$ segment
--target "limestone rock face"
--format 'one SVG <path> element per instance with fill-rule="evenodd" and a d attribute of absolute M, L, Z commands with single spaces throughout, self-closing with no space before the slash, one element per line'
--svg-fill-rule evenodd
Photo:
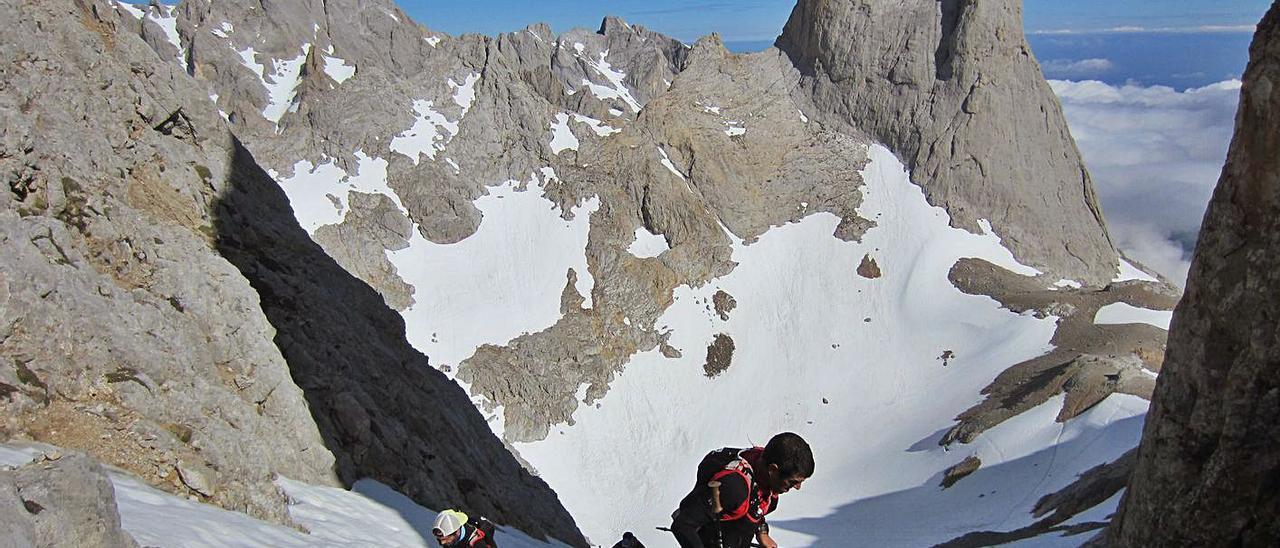
<path fill-rule="evenodd" d="M 87 452 L 105 463 L 122 467 L 164 489 L 279 523 L 288 523 L 283 498 L 272 482 L 278 475 L 325 486 L 372 477 L 433 508 L 457 504 L 528 532 L 582 545 L 582 535 L 546 484 L 524 471 L 489 430 L 465 394 L 405 342 L 403 322 L 379 295 L 338 265 L 299 228 L 284 193 L 228 128 L 228 120 L 240 118 L 248 136 L 277 129 L 260 115 L 256 123 L 235 113 L 263 111 L 262 87 L 229 88 L 214 102 L 208 86 L 191 76 L 219 65 L 202 63 L 203 42 L 247 30 L 245 24 L 178 25 L 185 13 L 215 13 L 231 3 L 187 2 L 181 7 L 141 7 L 98 0 L 2 1 L 0 9 L 21 16 L 0 29 L 0 122 L 0 171 L 9 185 L 0 191 L 0 406 L 0 437 L 38 440 Z M 400 12 L 373 4 L 348 12 L 386 43 L 351 49 L 386 71 L 417 71 L 411 51 L 389 27 Z M 377 213 L 387 204 L 371 199 L 361 222 L 386 229 L 367 236 L 378 245 L 394 245 L 408 228 Z M 327 59 L 302 56 L 300 90 L 323 87 L 311 81 Z M 242 76 L 261 80 L 240 59 L 221 73 L 235 83 Z M 309 36 L 317 30 L 294 14 L 275 22 Z M 334 2 L 271 3 L 283 10 L 322 10 Z M 420 35 L 413 47 L 432 48 Z M 178 35 L 157 34 L 173 24 Z"/>
<path fill-rule="evenodd" d="M 0 522 L 5 532 L 4 546 L 27 547 L 54 547 L 69 546 L 101 548 L 132 548 L 138 546 L 132 537 L 122 530 L 113 488 L 101 465 L 83 454 L 62 455 L 58 460 L 44 460 L 31 463 L 12 471 L 0 470 Z"/>
<path fill-rule="evenodd" d="M 1107 538 L 1113 546 L 1273 546 L 1280 542 L 1280 496 L 1276 481 L 1280 458 L 1275 445 L 1280 432 L 1280 329 L 1274 309 L 1280 296 L 1280 144 L 1280 7 L 1273 5 L 1258 27 L 1250 51 L 1233 138 L 1223 172 L 1208 208 L 1194 256 L 1185 296 L 1174 313 L 1164 368 L 1156 386 L 1134 474 Z"/>
<path fill-rule="evenodd" d="M 1052 275 L 1102 286 L 1114 276 L 1116 261 L 1091 182 L 1067 128 L 1059 103 L 1046 83 L 1022 33 L 1020 0 L 799 0 L 777 42 L 804 75 L 798 99 L 812 103 L 815 116 L 863 130 L 891 148 L 912 170 L 912 180 L 924 188 L 931 203 L 947 208 L 953 225 L 977 232 L 979 220 L 989 220 L 1018 259 Z"/>
<path fill-rule="evenodd" d="M 213 496 L 204 500 L 271 520 L 286 521 L 282 499 L 272 482 L 277 474 L 321 484 L 333 484 L 333 456 L 324 446 L 286 363 L 271 340 L 276 332 L 260 309 L 259 296 L 233 266 L 215 252 L 214 206 L 229 180 L 232 139 L 204 94 L 172 59 L 163 59 L 123 25 L 129 17 L 107 2 L 6 2 L 0 8 L 22 16 L 0 28 L 3 61 L 0 117 L 6 129 L 0 141 L 0 169 L 9 185 L 0 192 L 0 352 L 0 381 L 13 390 L 1 400 L 2 437 L 30 438 L 84 451 L 148 479 L 169 471 L 182 459 L 209 468 Z M 176 483 L 169 490 L 194 494 Z"/>

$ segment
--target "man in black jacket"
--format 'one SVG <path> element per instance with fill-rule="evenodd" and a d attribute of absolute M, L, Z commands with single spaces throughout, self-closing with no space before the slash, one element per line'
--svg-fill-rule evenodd
<path fill-rule="evenodd" d="M 814 464 L 811 448 L 798 434 L 783 433 L 775 436 L 764 446 L 747 449 L 724 448 L 707 454 L 698 467 L 697 482 L 692 490 L 682 501 L 673 515 L 671 530 L 682 548 L 748 548 L 753 538 L 764 548 L 777 548 L 776 544 L 770 537 L 765 515 L 776 509 L 779 494 L 801 487 L 802 483 L 813 474 Z"/>
<path fill-rule="evenodd" d="M 433 526 L 432 532 L 440 546 L 446 548 L 497 548 L 495 540 L 495 526 L 482 516 L 476 520 L 470 520 L 466 514 L 456 510 L 448 509 L 438 514 Z"/>

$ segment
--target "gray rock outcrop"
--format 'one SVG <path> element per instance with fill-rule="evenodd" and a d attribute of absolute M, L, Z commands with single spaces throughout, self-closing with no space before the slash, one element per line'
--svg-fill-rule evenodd
<path fill-rule="evenodd" d="M 977 233 L 980 219 L 988 219 L 1017 258 L 1057 279 L 1072 278 L 1099 287 L 1114 277 L 1116 261 L 1091 181 L 1067 128 L 1059 103 L 1044 79 L 1022 33 L 1020 0 L 799 0 L 776 44 L 805 75 L 797 99 L 812 103 L 815 116 L 863 130 L 891 148 L 912 171 L 912 179 L 925 190 L 931 203 L 947 208 L 954 225 Z"/>
<path fill-rule="evenodd" d="M 1165 352 L 1166 331 L 1152 325 L 1136 323 L 1110 325 L 1093 323 L 1097 312 L 1106 305 L 1119 302 L 1150 310 L 1171 310 L 1178 300 L 1177 288 L 1162 283 L 1139 281 L 1116 282 L 1101 288 L 1065 288 L 1047 289 L 1033 278 L 1014 274 L 980 259 L 961 259 L 952 268 L 950 278 L 957 288 L 967 293 L 989 295 L 1010 310 L 1043 318 L 1057 317 L 1057 328 L 1052 339 L 1053 351 L 1011 366 L 982 390 L 986 399 L 955 417 L 958 422 L 941 437 L 940 444 L 969 443 L 987 429 L 1033 408 L 1062 393 L 1066 396 L 1056 419 L 1061 423 L 1075 417 L 1114 393 L 1128 394 L 1150 399 L 1154 384 L 1153 374 L 1160 371 Z"/>
<path fill-rule="evenodd" d="M 57 458 L 47 457 L 13 470 L 0 470 L 0 524 L 3 528 L 5 538 L 0 540 L 0 546 L 51 548 L 72 546 L 90 548 L 137 548 L 137 544 L 131 536 L 122 530 L 113 487 L 101 465 L 82 454 L 57 454 Z"/>
<path fill-rule="evenodd" d="M 1174 313 L 1163 373 L 1158 380 L 1132 479 L 1106 540 L 1113 546 L 1272 546 L 1280 544 L 1280 491 L 1278 487 L 1280 419 L 1280 329 L 1274 308 L 1280 297 L 1280 143 L 1280 6 L 1274 3 L 1257 28 L 1244 78 L 1235 132 L 1223 171 L 1206 213 L 1192 263 L 1185 296 Z"/>

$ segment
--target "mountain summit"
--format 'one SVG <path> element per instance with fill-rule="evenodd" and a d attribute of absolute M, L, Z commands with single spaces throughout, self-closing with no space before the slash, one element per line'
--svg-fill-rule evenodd
<path fill-rule="evenodd" d="M 1047 272 L 1093 284 L 1105 283 L 1115 274 L 1115 252 L 1106 231 L 1093 185 L 1067 128 L 1060 104 L 1045 81 L 1023 33 L 1021 1 L 931 0 L 799 0 L 776 43 L 805 75 L 796 94 L 830 116 L 830 120 L 865 131 L 900 155 L 933 204 L 945 207 L 954 225 L 976 233 L 981 218 L 995 225 L 1016 257 Z"/>

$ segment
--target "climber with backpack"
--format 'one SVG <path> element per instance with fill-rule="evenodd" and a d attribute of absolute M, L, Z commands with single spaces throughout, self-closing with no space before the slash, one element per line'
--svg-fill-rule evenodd
<path fill-rule="evenodd" d="M 814 464 L 812 452 L 807 442 L 797 434 L 788 432 L 775 435 L 765 446 L 745 449 L 725 448 L 711 452 L 703 458 L 697 469 L 697 481 L 689 494 L 685 496 L 672 516 L 673 520 L 670 530 L 682 548 L 748 548 L 755 540 L 762 548 L 778 548 L 770 536 L 765 516 L 777 508 L 778 495 L 798 488 L 813 474 Z"/>
<path fill-rule="evenodd" d="M 433 526 L 432 532 L 440 546 L 447 548 L 496 548 L 494 524 L 482 516 L 472 522 L 465 513 L 456 510 L 448 509 L 438 514 Z"/>

